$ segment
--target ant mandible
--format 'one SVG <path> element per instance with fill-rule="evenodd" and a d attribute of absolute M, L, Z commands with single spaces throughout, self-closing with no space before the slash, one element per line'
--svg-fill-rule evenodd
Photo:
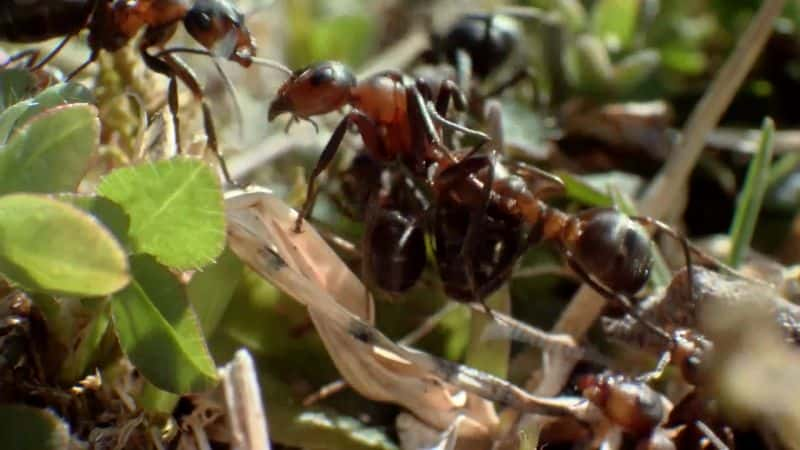
<path fill-rule="evenodd" d="M 316 193 L 316 179 L 332 160 L 341 144 L 347 129 L 353 125 L 358 129 L 368 153 L 375 159 L 382 162 L 398 161 L 416 175 L 424 175 L 433 160 L 447 165 L 455 161 L 448 148 L 443 145 L 437 126 L 445 126 L 488 142 L 490 138 L 484 133 L 465 128 L 444 118 L 451 100 L 457 108 L 463 109 L 466 103 L 463 95 L 453 81 L 444 80 L 438 88 L 438 93 L 434 103 L 433 90 L 424 80 L 413 80 L 398 71 L 383 71 L 358 82 L 350 69 L 338 62 L 324 61 L 296 71 L 279 90 L 269 109 L 268 118 L 270 122 L 283 113 L 291 113 L 292 121 L 303 120 L 311 121 L 310 117 L 331 112 L 348 105 L 352 108 L 336 127 L 309 178 L 306 200 L 296 222 L 295 231 L 300 232 L 303 220 L 311 213 Z"/>
<path fill-rule="evenodd" d="M 218 159 L 226 181 L 233 183 L 224 160 L 219 152 L 215 129 L 210 109 L 204 98 L 203 91 L 195 74 L 175 53 L 182 52 L 224 57 L 245 67 L 256 63 L 291 72 L 277 63 L 257 58 L 255 44 L 244 22 L 244 16 L 230 0 L 197 0 L 190 6 L 186 0 L 157 0 L 113 1 L 103 0 L 53 1 L 35 0 L 31 2 L 6 1 L 0 4 L 0 39 L 11 42 L 32 43 L 59 36 L 65 37 L 51 52 L 38 62 L 38 50 L 24 51 L 10 58 L 5 64 L 28 57 L 28 65 L 34 70 L 42 67 L 54 57 L 70 39 L 86 27 L 89 31 L 90 57 L 65 78 L 70 79 L 98 58 L 100 50 L 115 52 L 125 45 L 142 29 L 146 30 L 139 45 L 140 56 L 149 68 L 170 78 L 168 103 L 173 117 L 176 140 L 179 144 L 178 100 L 176 79 L 180 79 L 202 103 L 203 119 L 209 146 Z M 192 37 L 207 49 L 170 48 L 155 54 L 148 52 L 152 47 L 163 47 L 172 36 L 181 22 Z"/>

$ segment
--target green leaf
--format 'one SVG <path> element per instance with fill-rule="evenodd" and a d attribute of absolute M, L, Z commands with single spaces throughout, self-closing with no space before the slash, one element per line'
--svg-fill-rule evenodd
<path fill-rule="evenodd" d="M 94 97 L 89 89 L 78 83 L 63 83 L 47 88 L 33 98 L 18 103 L 10 107 L 0 115 L 0 144 L 5 143 L 13 130 L 22 126 L 31 118 L 51 108 L 62 105 L 76 103 L 94 103 Z"/>
<path fill-rule="evenodd" d="M 134 252 L 152 254 L 162 263 L 173 268 L 184 270 L 202 267 L 212 262 L 223 251 L 225 240 L 225 224 L 222 193 L 218 178 L 207 164 L 196 159 L 179 158 L 171 160 L 145 164 L 116 170 L 103 179 L 98 188 L 99 193 L 117 203 L 127 212 L 130 219 L 129 235 Z"/>
<path fill-rule="evenodd" d="M 0 70 L 0 111 L 4 110 L 10 106 L 31 95 L 35 92 L 36 86 L 36 81 L 33 76 L 29 71 L 21 69 L 10 69 L 6 70 Z"/>
<path fill-rule="evenodd" d="M 0 197 L 0 269 L 9 279 L 31 291 L 80 296 L 101 296 L 110 294 L 124 287 L 130 280 L 125 252 L 109 231 L 89 215 L 70 205 L 44 196 L 29 194 L 15 194 Z"/>
<path fill-rule="evenodd" d="M 583 34 L 576 39 L 573 45 L 569 46 L 567 50 L 567 72 L 576 89 L 587 92 L 602 93 L 607 90 L 614 76 L 614 69 L 607 49 L 601 40 L 595 36 L 587 34 Z"/>
<path fill-rule="evenodd" d="M 733 221 L 729 235 L 731 240 L 731 252 L 727 263 L 737 268 L 750 245 L 758 218 L 762 203 L 769 181 L 769 170 L 773 154 L 773 145 L 775 126 L 771 118 L 765 118 L 762 125 L 762 132 L 758 149 L 749 166 L 744 186 L 738 198 Z"/>
<path fill-rule="evenodd" d="M 557 171 L 555 174 L 561 178 L 565 185 L 565 192 L 567 197 L 580 203 L 588 206 L 609 207 L 613 205 L 613 201 L 611 197 L 599 191 L 580 178 L 567 172 Z"/>
<path fill-rule="evenodd" d="M 128 239 L 129 218 L 119 205 L 103 197 L 95 195 L 69 194 L 61 194 L 56 197 L 62 201 L 67 202 L 91 214 L 108 228 L 123 245 L 128 245 L 129 237 Z"/>
<path fill-rule="evenodd" d="M 99 124 L 96 107 L 85 104 L 73 104 L 53 108 L 35 117 L 9 141 L 0 153 L 0 193 L 23 192 L 57 192 L 74 190 L 88 169 L 91 155 L 99 144 Z"/>
<path fill-rule="evenodd" d="M 143 409 L 148 412 L 167 416 L 171 414 L 181 397 L 170 392 L 159 389 L 149 382 L 145 382 L 140 393 L 136 398 L 136 403 Z"/>
<path fill-rule="evenodd" d="M 595 34 L 602 38 L 608 47 L 615 50 L 627 48 L 631 42 L 635 32 L 639 13 L 639 6 L 640 0 L 600 0 L 593 5 L 591 23 Z"/>
<path fill-rule="evenodd" d="M 112 317 L 121 347 L 131 361 L 147 380 L 160 389 L 179 394 L 205 391 L 213 387 L 217 381 L 215 365 L 208 352 L 197 318 L 188 301 L 183 287 L 168 269 L 160 265 L 149 255 L 136 255 L 131 258 L 131 268 L 134 278 L 129 287 L 115 294 L 111 302 Z"/>
<path fill-rule="evenodd" d="M 187 292 L 189 300 L 193 306 L 199 320 L 205 336 L 210 336 L 216 328 L 224 313 L 242 276 L 243 264 L 228 247 L 214 263 L 195 273 L 187 287 Z"/>
<path fill-rule="evenodd" d="M 18 404 L 0 405 L 0 437 L 2 437 L 2 446 L 4 450 L 61 450 L 69 448 L 70 440 L 68 425 L 51 411 Z"/>

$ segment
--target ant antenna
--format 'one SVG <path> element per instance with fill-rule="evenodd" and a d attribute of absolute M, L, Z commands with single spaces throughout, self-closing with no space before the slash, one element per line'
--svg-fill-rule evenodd
<path fill-rule="evenodd" d="M 282 72 L 291 77 L 295 73 L 286 66 L 276 61 L 268 59 L 256 57 L 255 56 L 250 58 L 253 63 L 262 66 L 271 68 Z"/>
<path fill-rule="evenodd" d="M 655 226 L 657 230 L 666 233 L 679 242 L 685 257 L 688 280 L 687 287 L 690 302 L 693 298 L 693 287 L 694 279 L 692 266 L 690 245 L 687 238 L 673 229 L 668 225 L 654 218 L 643 216 L 634 216 L 629 218 L 634 221 L 642 224 Z"/>
<path fill-rule="evenodd" d="M 225 86 L 231 97 L 233 103 L 235 119 L 237 126 L 240 139 L 244 139 L 243 117 L 243 113 L 236 89 L 227 73 L 223 69 L 218 58 L 213 58 L 212 60 L 216 68 L 222 79 Z"/>
<path fill-rule="evenodd" d="M 224 70 L 219 62 L 219 56 L 215 55 L 207 50 L 184 47 L 173 47 L 162 50 L 153 56 L 159 58 L 165 55 L 175 53 L 185 53 L 202 55 L 207 56 L 211 59 L 214 65 L 222 79 L 226 90 L 231 97 L 233 104 L 234 114 L 237 125 L 239 136 L 243 137 L 243 114 L 236 90 L 230 78 Z"/>

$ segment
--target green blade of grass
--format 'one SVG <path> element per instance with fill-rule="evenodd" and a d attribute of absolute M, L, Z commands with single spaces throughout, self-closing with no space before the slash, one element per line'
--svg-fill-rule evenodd
<path fill-rule="evenodd" d="M 731 242 L 731 251 L 727 262 L 732 266 L 738 267 L 746 250 L 750 245 L 761 206 L 768 185 L 770 174 L 770 166 L 773 154 L 773 146 L 775 126 L 773 120 L 767 117 L 762 124 L 762 131 L 757 152 L 750 164 L 743 188 L 738 198 L 734 217 L 729 235 Z"/>

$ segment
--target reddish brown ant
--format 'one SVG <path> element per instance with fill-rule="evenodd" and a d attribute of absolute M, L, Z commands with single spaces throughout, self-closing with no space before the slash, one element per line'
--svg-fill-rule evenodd
<path fill-rule="evenodd" d="M 316 194 L 316 179 L 333 159 L 349 127 L 354 126 L 359 130 L 367 152 L 375 159 L 382 162 L 399 161 L 415 175 L 424 175 L 432 162 L 450 163 L 454 160 L 442 142 L 436 123 L 488 141 L 488 135 L 465 128 L 443 118 L 452 99 L 457 108 L 464 109 L 464 96 L 450 80 L 442 82 L 434 103 L 431 87 L 421 80 L 412 80 L 400 72 L 387 71 L 376 74 L 359 82 L 349 68 L 338 62 L 324 61 L 296 71 L 280 89 L 269 110 L 269 121 L 284 113 L 291 113 L 293 122 L 300 119 L 311 121 L 310 117 L 331 112 L 350 104 L 352 108 L 336 127 L 309 178 L 306 201 L 296 223 L 296 230 L 300 231 L 302 222 L 311 212 Z"/>
<path fill-rule="evenodd" d="M 447 201 L 448 195 L 454 195 L 453 199 L 473 211 L 470 228 L 463 241 L 464 252 L 474 255 L 480 239 L 483 223 L 479 218 L 492 208 L 525 223 L 536 231 L 529 234 L 528 243 L 533 244 L 543 240 L 555 243 L 568 264 L 580 278 L 601 294 L 623 306 L 633 315 L 638 316 L 630 300 L 648 282 L 652 261 L 649 237 L 636 222 L 653 225 L 677 238 L 684 246 L 688 266 L 690 249 L 686 241 L 665 224 L 646 217 L 630 217 L 614 209 L 605 208 L 588 210 L 573 215 L 552 207 L 542 201 L 542 191 L 530 188 L 528 181 L 540 181 L 550 191 L 563 189 L 563 183 L 556 177 L 533 167 L 521 165 L 518 170 L 524 177 L 512 175 L 495 178 L 497 163 L 492 155 L 472 155 L 442 171 L 437 178 L 439 201 Z M 646 323 L 649 329 L 668 341 L 672 339 L 665 331 Z M 442 191 L 453 193 L 442 195 Z"/>
<path fill-rule="evenodd" d="M 56 55 L 70 39 L 85 28 L 89 30 L 88 42 L 91 51 L 88 59 L 65 78 L 70 79 L 95 60 L 101 50 L 113 52 L 122 48 L 143 28 L 144 34 L 139 45 L 140 55 L 149 68 L 170 78 L 169 103 L 177 135 L 179 129 L 177 116 L 178 102 L 176 79 L 180 79 L 202 103 L 203 119 L 209 146 L 217 157 L 227 181 L 231 182 L 230 174 L 218 150 L 216 134 L 209 106 L 205 101 L 202 88 L 194 73 L 175 53 L 182 52 L 224 57 L 245 67 L 258 63 L 290 72 L 277 63 L 255 58 L 255 44 L 244 22 L 244 16 L 230 0 L 197 0 L 192 4 L 184 0 L 158 0 L 112 1 L 105 0 L 51 1 L 35 0 L 31 2 L 7 1 L 0 4 L 0 39 L 12 42 L 27 43 L 37 42 L 59 36 L 66 36 L 49 54 L 37 63 L 38 51 L 26 51 L 11 57 L 9 62 L 29 56 L 29 65 L 34 69 L 42 67 Z M 173 48 L 150 54 L 149 49 L 163 46 L 173 35 L 181 22 L 192 37 L 208 50 Z"/>

